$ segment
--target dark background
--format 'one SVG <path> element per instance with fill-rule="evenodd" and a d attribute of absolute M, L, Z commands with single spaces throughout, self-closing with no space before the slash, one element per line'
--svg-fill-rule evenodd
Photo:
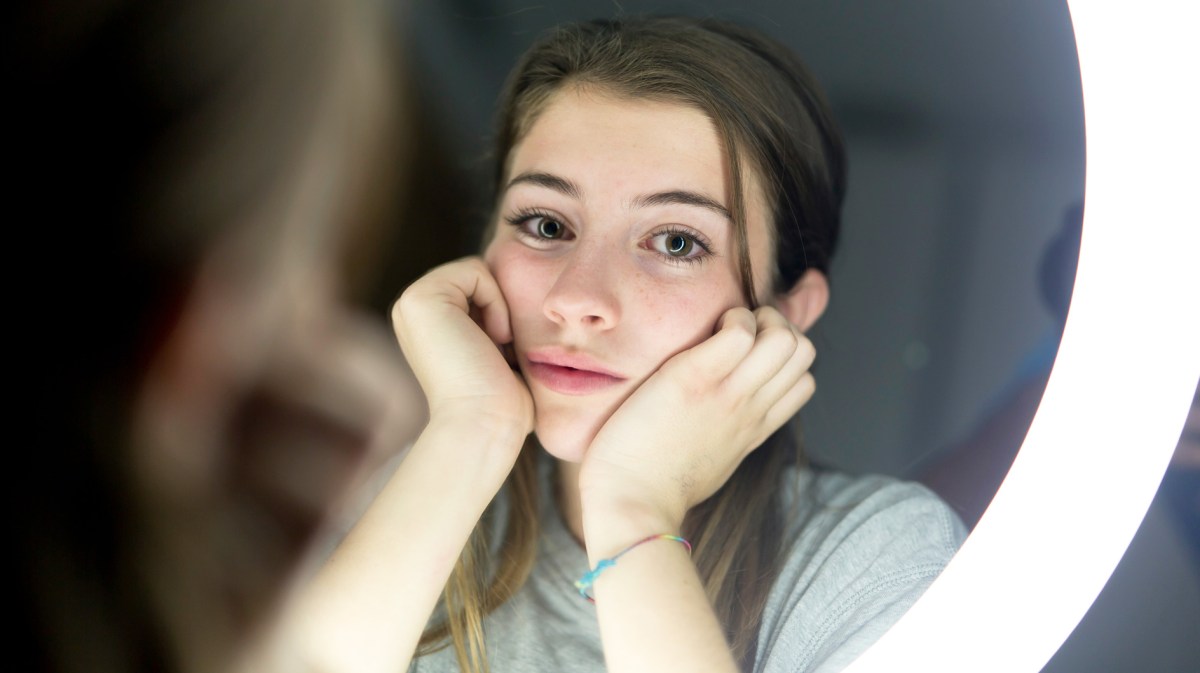
<path fill-rule="evenodd" d="M 841 246 L 834 259 L 830 310 L 810 334 L 817 347 L 818 395 L 801 414 L 807 452 L 815 462 L 846 470 L 882 472 L 930 482 L 972 523 L 1021 440 L 1053 357 L 1074 265 L 1077 213 L 1084 191 L 1084 126 L 1078 67 L 1067 6 L 1051 0 L 812 1 L 808 2 L 515 2 L 504 0 L 415 0 L 404 11 L 402 41 L 414 103 L 410 116 L 418 162 L 402 246 L 372 302 L 383 308 L 407 282 L 435 263 L 478 251 L 478 234 L 486 216 L 487 151 L 495 100 L 508 69 L 542 29 L 567 20 L 652 12 L 712 15 L 753 25 L 791 45 L 824 84 L 848 140 L 850 175 Z M 1113 579 L 1077 631 L 1045 669 L 1054 673 L 1081 671 L 1185 671 L 1200 664 L 1200 565 L 1170 506 L 1158 500 Z"/>

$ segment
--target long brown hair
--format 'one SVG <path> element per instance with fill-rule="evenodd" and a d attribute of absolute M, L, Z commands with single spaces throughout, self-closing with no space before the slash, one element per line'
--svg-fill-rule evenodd
<path fill-rule="evenodd" d="M 845 161 L 841 138 L 820 88 L 801 62 L 785 47 L 757 31 L 718 20 L 677 17 L 642 17 L 577 23 L 554 28 L 528 50 L 512 72 L 500 102 L 495 154 L 494 193 L 499 194 L 508 174 L 510 152 L 528 132 L 554 93 L 568 85 L 590 85 L 621 97 L 675 103 L 703 111 L 713 122 L 726 150 L 731 215 L 735 228 L 743 292 L 749 305 L 757 306 L 747 244 L 743 161 L 748 161 L 760 178 L 771 212 L 776 256 L 771 278 L 774 292 L 786 291 L 810 268 L 826 272 L 837 238 L 845 181 Z M 682 531 L 694 544 L 693 559 L 734 654 L 746 671 L 752 668 L 764 604 L 781 565 L 784 528 L 777 480 L 786 466 L 803 460 L 793 434 L 785 427 L 747 457 L 723 487 L 687 514 Z M 483 521 L 472 536 L 445 590 L 446 620 L 423 636 L 421 654 L 446 646 L 450 635 L 463 670 L 487 670 L 481 619 L 515 592 L 527 577 L 534 561 L 537 525 L 536 446 L 528 442 L 508 483 L 509 514 L 501 529 Z M 503 530 L 501 552 L 488 566 L 483 548 L 492 530 Z"/>

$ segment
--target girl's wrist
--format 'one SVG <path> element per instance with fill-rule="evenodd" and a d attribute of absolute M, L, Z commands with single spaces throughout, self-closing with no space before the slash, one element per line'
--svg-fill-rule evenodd
<path fill-rule="evenodd" d="M 519 448 L 532 430 L 532 421 L 509 415 L 464 406 L 450 405 L 431 406 L 426 430 L 433 428 L 436 432 L 472 438 L 476 444 L 480 438 L 492 444 L 509 444 Z"/>
<path fill-rule="evenodd" d="M 454 473 L 460 482 L 476 483 L 483 482 L 495 482 L 496 490 L 511 471 L 527 435 L 516 424 L 487 421 L 474 416 L 474 423 L 460 416 L 449 414 L 431 414 L 430 419 L 413 447 L 413 451 L 423 450 L 432 452 L 430 458 L 439 462 L 454 466 Z"/>
<path fill-rule="evenodd" d="M 684 508 L 674 508 L 664 503 L 653 503 L 633 498 L 613 495 L 600 496 L 593 495 L 582 498 L 582 518 L 586 547 L 590 562 L 594 564 L 601 559 L 610 557 L 637 541 L 650 535 L 664 534 L 679 535 L 685 512 Z"/>

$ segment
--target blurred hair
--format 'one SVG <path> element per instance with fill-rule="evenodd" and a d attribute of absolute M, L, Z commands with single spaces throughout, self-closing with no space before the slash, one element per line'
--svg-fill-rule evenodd
<path fill-rule="evenodd" d="M 677 17 L 644 17 L 574 23 L 551 29 L 526 52 L 511 73 L 500 102 L 495 152 L 494 189 L 499 196 L 508 177 L 510 153 L 529 131 L 555 93 L 570 85 L 583 85 L 624 98 L 674 103 L 700 110 L 711 119 L 724 146 L 728 170 L 730 209 L 735 229 L 743 292 L 749 306 L 757 306 L 746 235 L 744 160 L 760 179 L 769 206 L 775 263 L 770 275 L 774 292 L 785 292 L 810 268 L 827 273 L 838 236 L 846 170 L 842 138 L 818 84 L 797 57 L 779 43 L 757 31 L 718 20 Z M 785 464 L 799 459 L 799 451 L 788 431 L 779 431 L 746 458 L 724 488 L 688 513 L 683 533 L 695 542 L 694 560 L 734 652 L 745 670 L 751 668 L 766 594 L 781 565 L 782 521 L 776 483 Z M 509 498 L 516 501 L 504 530 L 506 546 L 495 569 L 480 571 L 481 544 L 469 544 L 447 590 L 447 621 L 424 636 L 426 650 L 445 645 L 451 635 L 463 670 L 486 668 L 481 617 L 504 601 L 524 581 L 532 565 L 537 516 L 533 479 L 534 444 L 526 444 L 509 484 Z M 486 540 L 487 525 L 481 525 L 476 536 Z M 527 539 L 527 549 L 511 543 Z"/>
<path fill-rule="evenodd" d="M 10 93 L 8 132 L 16 149 L 10 239 L 29 263 L 18 325 L 34 367 L 24 394 L 32 401 L 35 440 L 22 446 L 14 514 L 21 611 L 18 660 L 27 655 L 31 670 L 175 670 L 183 667 L 151 603 L 136 553 L 143 506 L 130 485 L 131 416 L 146 367 L 180 317 L 199 269 L 211 251 L 233 237 L 251 242 L 230 283 L 248 282 L 281 247 L 286 229 L 299 227 L 315 255 L 354 255 L 368 229 L 372 172 L 391 159 L 370 154 L 354 157 L 355 172 L 341 147 L 387 131 L 388 97 L 359 10 L 365 3 L 245 0 L 79 2 L 19 3 L 5 45 L 16 86 Z M 302 165 L 320 143 L 340 160 L 301 219 L 289 212 Z"/>

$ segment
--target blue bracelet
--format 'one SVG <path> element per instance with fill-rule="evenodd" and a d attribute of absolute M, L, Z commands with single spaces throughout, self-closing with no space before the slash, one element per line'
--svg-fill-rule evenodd
<path fill-rule="evenodd" d="M 692 548 L 691 543 L 682 537 L 668 534 L 660 534 L 647 537 L 636 542 L 612 557 L 600 560 L 594 568 L 586 573 L 574 583 L 581 596 L 590 602 L 595 603 L 594 597 L 590 594 L 590 590 L 598 577 L 604 570 L 615 565 L 618 558 L 640 545 L 654 540 L 663 539 L 677 541 L 685 546 L 690 555 Z"/>

